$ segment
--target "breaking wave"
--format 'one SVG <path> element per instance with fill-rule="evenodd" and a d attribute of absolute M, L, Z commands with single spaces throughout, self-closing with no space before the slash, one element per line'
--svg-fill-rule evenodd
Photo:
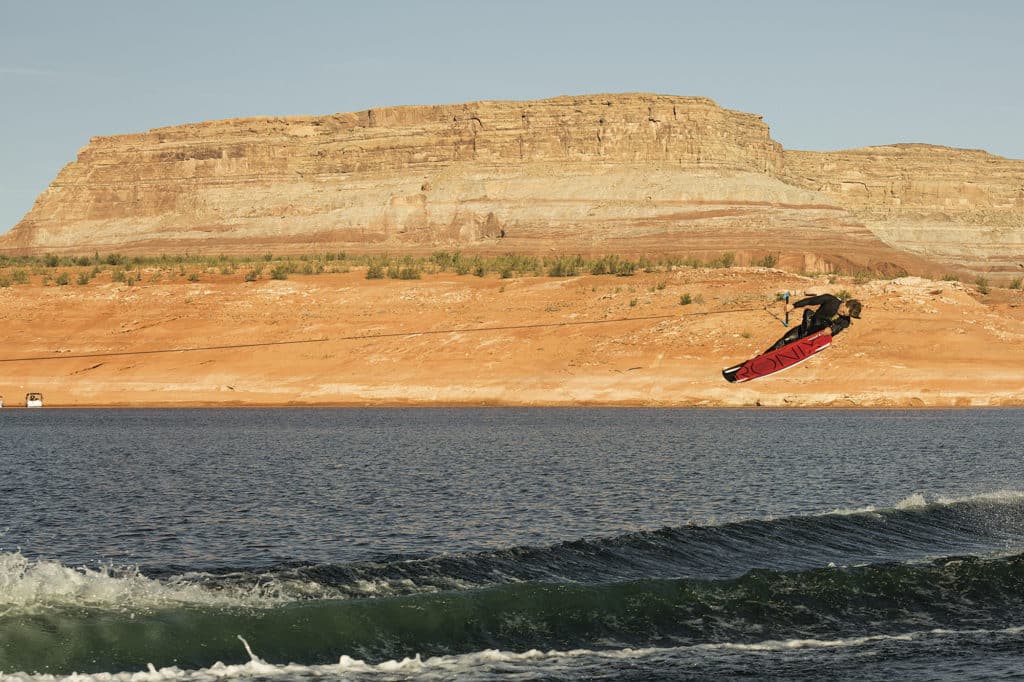
<path fill-rule="evenodd" d="M 392 665 L 421 666 L 473 656 L 538 656 L 540 651 L 632 652 L 677 647 L 767 647 L 810 648 L 883 636 L 899 638 L 969 628 L 997 631 L 1017 628 L 1024 599 L 1024 495 L 1012 491 L 953 500 L 908 499 L 894 507 L 706 526 L 685 526 L 536 547 L 433 557 L 386 557 L 370 562 L 278 566 L 268 570 L 143 575 L 133 568 L 65 566 L 55 561 L 31 560 L 18 553 L 0 553 L 0 671 L 26 671 L 48 675 L 146 670 L 209 671 L 216 660 L 223 666 L 364 666 L 367 673 Z M 258 656 L 246 652 L 241 636 Z"/>

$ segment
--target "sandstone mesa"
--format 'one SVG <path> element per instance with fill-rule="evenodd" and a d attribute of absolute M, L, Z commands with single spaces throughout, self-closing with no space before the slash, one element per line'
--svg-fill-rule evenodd
<path fill-rule="evenodd" d="M 728 110 L 706 98 L 640 94 L 566 96 L 527 102 L 474 102 L 456 105 L 391 107 L 325 116 L 236 119 L 190 124 L 92 140 L 41 195 L 25 218 L 0 239 L 0 253 L 324 251 L 428 252 L 441 248 L 471 251 L 710 254 L 733 250 L 744 263 L 773 252 L 786 267 L 814 271 L 870 269 L 931 275 L 962 269 L 1008 277 L 1024 268 L 1024 163 L 979 152 L 911 143 L 836 152 L 788 151 L 773 139 L 760 116 Z"/>

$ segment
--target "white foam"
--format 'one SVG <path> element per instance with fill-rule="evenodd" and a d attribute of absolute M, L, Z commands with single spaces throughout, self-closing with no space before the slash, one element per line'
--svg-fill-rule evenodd
<path fill-rule="evenodd" d="M 1024 500 L 1024 491 L 1010 490 L 993 491 L 956 497 L 937 496 L 931 499 L 924 493 L 916 492 L 896 502 L 891 509 L 902 510 L 920 510 L 932 505 L 947 506 L 955 504 L 983 502 L 1011 504 Z M 851 508 L 837 508 L 821 515 L 851 515 L 877 513 L 889 509 L 885 507 L 879 507 L 875 505 L 866 505 L 861 507 Z"/>
<path fill-rule="evenodd" d="M 923 493 L 915 493 L 896 503 L 895 509 L 900 510 L 917 510 L 925 508 L 928 504 L 928 502 Z"/>
<path fill-rule="evenodd" d="M 0 682 L 205 682 L 235 678 L 266 677 L 283 679 L 350 676 L 354 674 L 378 675 L 411 674 L 439 674 L 447 678 L 452 674 L 466 674 L 482 667 L 492 667 L 499 664 L 517 664 L 583 656 L 610 657 L 629 657 L 635 654 L 629 649 L 617 652 L 596 652 L 585 650 L 545 653 L 538 650 L 516 653 L 488 650 L 460 655 L 432 657 L 424 659 L 419 655 L 412 657 L 372 664 L 343 655 L 336 664 L 306 665 L 291 663 L 282 665 L 269 663 L 258 657 L 243 638 L 238 636 L 251 659 L 246 663 L 228 665 L 218 661 L 206 669 L 186 670 L 173 666 L 158 669 L 150 663 L 146 671 L 113 673 L 73 674 L 68 676 L 34 675 L 21 672 L 12 674 L 0 674 Z"/>
<path fill-rule="evenodd" d="M 954 630 L 940 629 L 891 635 L 884 634 L 827 640 L 809 639 L 771 640 L 755 643 L 709 643 L 677 647 L 628 648 L 611 650 L 591 650 L 587 649 L 511 652 L 490 649 L 466 654 L 423 658 L 418 656 L 372 664 L 343 655 L 335 664 L 305 665 L 296 663 L 274 664 L 261 660 L 242 637 L 238 637 L 250 658 L 246 663 L 228 665 L 218 662 L 204 669 L 186 670 L 174 666 L 157 669 L 150 663 L 145 671 L 112 673 L 74 674 L 66 676 L 0 673 L 0 682 L 213 682 L 226 679 L 259 677 L 272 679 L 372 677 L 381 676 L 390 679 L 395 675 L 415 675 L 424 679 L 472 676 L 474 672 L 486 673 L 500 666 L 503 674 L 511 676 L 507 666 L 517 666 L 520 673 L 528 673 L 531 668 L 566 669 L 581 665 L 600 665 L 601 661 L 678 657 L 693 651 L 708 650 L 747 652 L 781 652 L 808 649 L 836 649 L 862 647 L 881 642 L 910 642 L 926 638 L 989 635 L 993 634 L 1015 636 L 1024 635 L 1024 625 L 994 630 Z"/>
<path fill-rule="evenodd" d="M 205 573 L 188 573 L 162 580 L 145 577 L 134 568 L 104 568 L 70 567 L 53 560 L 30 560 L 18 552 L 0 552 L 0 615 L 13 611 L 28 612 L 46 608 L 76 606 L 130 610 L 186 605 L 220 607 L 269 608 L 296 601 L 375 597 L 402 594 L 434 593 L 447 589 L 469 589 L 477 585 L 453 579 L 441 586 L 429 584 L 420 585 L 406 578 L 369 580 L 357 580 L 341 589 L 323 585 L 313 580 L 268 575 L 265 580 L 253 581 L 242 574 L 213 576 Z"/>
<path fill-rule="evenodd" d="M 860 507 L 846 508 L 836 508 L 831 511 L 822 513 L 821 515 L 838 515 L 842 516 L 877 513 L 890 509 L 890 507 L 881 507 L 869 504 Z M 923 493 L 914 493 L 896 502 L 891 508 L 901 510 L 920 509 L 926 507 L 928 503 Z"/>
<path fill-rule="evenodd" d="M 93 569 L 84 567 L 72 568 L 55 561 L 43 560 L 29 560 L 19 552 L 9 553 L 0 552 L 0 613 L 15 611 L 31 611 L 50 607 L 73 606 L 134 609 L 179 605 L 238 606 L 269 606 L 279 601 L 245 587 L 234 590 L 214 590 L 195 584 L 175 581 L 163 582 L 142 576 L 134 567 L 115 571 L 109 568 Z"/>
<path fill-rule="evenodd" d="M 909 634 L 902 635 L 880 635 L 831 640 L 801 639 L 770 641 L 772 640 L 752 644 L 730 643 L 711 644 L 699 645 L 705 649 L 722 649 L 744 651 L 780 651 L 813 648 L 834 648 L 855 647 L 880 641 L 912 641 L 916 636 Z"/>

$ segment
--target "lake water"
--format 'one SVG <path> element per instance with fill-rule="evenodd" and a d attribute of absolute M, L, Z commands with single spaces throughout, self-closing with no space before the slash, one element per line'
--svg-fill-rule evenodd
<path fill-rule="evenodd" d="M 79 680 L 210 680 L 227 678 L 397 680 L 726 679 L 740 677 L 799 679 L 961 679 L 1024 676 L 1024 410 L 349 409 L 59 410 L 0 410 L 0 679 L 50 679 L 77 671 Z"/>

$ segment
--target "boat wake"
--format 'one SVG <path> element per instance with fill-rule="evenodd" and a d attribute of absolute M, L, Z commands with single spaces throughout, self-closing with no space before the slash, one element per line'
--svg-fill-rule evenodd
<path fill-rule="evenodd" d="M 259 666 L 271 666 L 276 676 L 313 675 L 319 669 L 371 675 L 388 670 L 449 671 L 454 667 L 521 666 L 557 659 L 560 667 L 578 651 L 589 666 L 602 657 L 642 657 L 644 651 L 685 651 L 687 656 L 734 656 L 741 652 L 859 646 L 866 642 L 934 640 L 946 632 L 988 632 L 1001 641 L 1020 637 L 1019 615 L 1024 604 L 1024 494 L 1003 493 L 952 500 L 911 499 L 887 509 L 869 509 L 710 526 L 685 526 L 537 547 L 520 547 L 482 553 L 425 557 L 385 557 L 373 562 L 281 565 L 265 569 L 144 575 L 133 568 L 69 567 L 53 561 L 29 559 L 18 552 L 0 553 L 0 671 L 52 675 L 122 671 L 187 678 L 205 670 L 212 677 L 257 674 Z"/>

